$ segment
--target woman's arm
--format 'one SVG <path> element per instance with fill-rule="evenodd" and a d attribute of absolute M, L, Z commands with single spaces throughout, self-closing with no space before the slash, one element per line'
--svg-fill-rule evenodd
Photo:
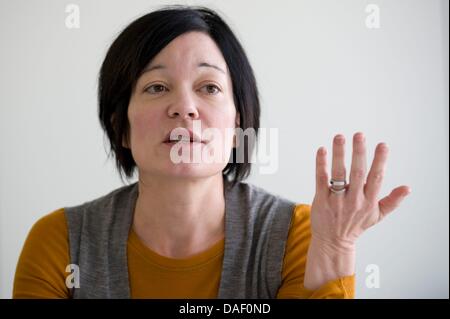
<path fill-rule="evenodd" d="M 355 276 L 332 277 L 321 285 L 313 289 L 307 289 L 304 284 L 305 274 L 305 269 L 310 262 L 308 252 L 311 245 L 311 230 L 310 215 L 311 205 L 300 204 L 295 207 L 292 218 L 285 251 L 282 274 L 282 284 L 277 294 L 277 298 L 306 299 L 321 299 L 325 298 L 342 299 L 347 299 L 354 298 L 355 284 Z M 321 262 L 321 260 L 316 261 Z"/>
<path fill-rule="evenodd" d="M 311 240 L 308 252 L 304 284 L 305 288 L 311 290 L 315 290 L 330 281 L 336 280 L 340 278 L 354 275 L 355 271 L 355 249 L 353 245 L 350 247 L 337 247 L 331 243 L 325 243 L 313 237 Z"/>

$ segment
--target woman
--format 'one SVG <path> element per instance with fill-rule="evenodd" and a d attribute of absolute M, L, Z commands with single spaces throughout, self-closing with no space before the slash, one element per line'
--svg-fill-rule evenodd
<path fill-rule="evenodd" d="M 245 52 L 225 22 L 214 11 L 204 8 L 176 6 L 152 12 L 131 23 L 112 44 L 101 68 L 99 83 L 99 118 L 110 142 L 119 172 L 130 178 L 137 168 L 138 182 L 115 190 L 104 196 L 77 206 L 62 208 L 40 219 L 32 228 L 25 243 L 17 266 L 13 296 L 17 298 L 38 297 L 64 298 L 354 298 L 355 241 L 362 233 L 397 207 L 410 190 L 407 186 L 397 187 L 389 196 L 377 201 L 387 157 L 387 147 L 383 142 L 377 146 L 373 163 L 366 180 L 366 153 L 363 133 L 355 133 L 349 184 L 345 183 L 344 136 L 336 135 L 333 144 L 331 187 L 327 171 L 326 150 L 321 148 L 317 151 L 316 192 L 312 205 L 296 204 L 243 181 L 251 171 L 247 155 L 242 162 L 233 161 L 239 152 L 250 155 L 254 142 L 239 138 L 238 129 L 258 132 L 260 111 L 256 82 Z M 222 160 L 193 162 L 191 155 L 196 151 L 205 154 L 222 154 Z M 173 160 L 181 153 L 188 154 L 187 161 Z M 202 134 L 208 129 L 214 129 L 220 134 L 210 135 Z M 200 122 L 202 128 L 195 130 L 195 122 Z M 224 134 L 231 127 L 235 134 Z"/>

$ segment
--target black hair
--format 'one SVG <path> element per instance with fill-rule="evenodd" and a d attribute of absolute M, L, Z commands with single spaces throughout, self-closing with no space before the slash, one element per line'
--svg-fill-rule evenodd
<path fill-rule="evenodd" d="M 258 135 L 260 116 L 260 109 L 259 96 L 254 73 L 244 50 L 240 43 L 229 27 L 215 11 L 205 7 L 176 5 L 164 7 L 143 16 L 134 21 L 125 28 L 113 42 L 108 51 L 100 69 L 98 90 L 99 116 L 101 126 L 108 138 L 110 145 L 110 155 L 114 153 L 116 166 L 121 177 L 131 178 L 135 171 L 136 165 L 130 149 L 123 146 L 122 141 L 129 141 L 129 124 L 127 114 L 129 102 L 136 83 L 142 72 L 151 60 L 167 45 L 177 37 L 187 32 L 196 31 L 203 32 L 210 36 L 219 48 L 227 64 L 232 82 L 233 96 L 236 110 L 240 115 L 240 129 L 245 130 L 252 127 Z M 255 143 L 249 139 L 243 143 L 238 143 L 237 148 L 233 148 L 231 156 L 235 159 L 239 147 L 244 157 L 243 162 L 229 161 L 222 172 L 233 184 L 248 177 L 251 169 L 249 158 L 252 154 Z"/>

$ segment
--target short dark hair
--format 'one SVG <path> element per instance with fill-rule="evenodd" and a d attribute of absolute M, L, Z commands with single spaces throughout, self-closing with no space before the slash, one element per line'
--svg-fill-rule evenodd
<path fill-rule="evenodd" d="M 254 74 L 245 52 L 238 40 L 229 27 L 216 12 L 208 8 L 197 6 L 177 6 L 167 6 L 147 14 L 132 22 L 119 34 L 110 47 L 100 69 L 98 91 L 99 115 L 100 123 L 110 142 L 110 149 L 109 156 L 113 153 L 115 157 L 115 163 L 121 177 L 131 178 L 135 171 L 136 165 L 130 149 L 123 147 L 122 141 L 129 141 L 130 127 L 127 115 L 129 102 L 137 81 L 145 67 L 164 47 L 177 37 L 187 32 L 196 31 L 203 32 L 209 35 L 219 48 L 227 64 L 231 77 L 235 106 L 240 115 L 240 126 L 242 130 L 253 128 L 257 136 L 259 130 L 260 112 L 259 95 Z M 222 172 L 233 184 L 248 177 L 251 169 L 249 158 L 253 151 L 255 142 L 249 139 L 242 143 L 238 143 L 238 148 L 243 148 L 244 159 L 242 163 L 236 163 L 237 148 L 232 149 L 233 161 L 229 162 Z"/>

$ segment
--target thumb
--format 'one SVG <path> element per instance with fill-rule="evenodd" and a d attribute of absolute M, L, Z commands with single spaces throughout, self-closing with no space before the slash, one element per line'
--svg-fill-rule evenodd
<path fill-rule="evenodd" d="M 381 218 L 383 218 L 388 214 L 398 207 L 405 197 L 411 193 L 411 188 L 407 186 L 403 185 L 405 186 L 400 186 L 392 190 L 390 194 L 379 201 L 379 209 L 381 216 Z"/>

